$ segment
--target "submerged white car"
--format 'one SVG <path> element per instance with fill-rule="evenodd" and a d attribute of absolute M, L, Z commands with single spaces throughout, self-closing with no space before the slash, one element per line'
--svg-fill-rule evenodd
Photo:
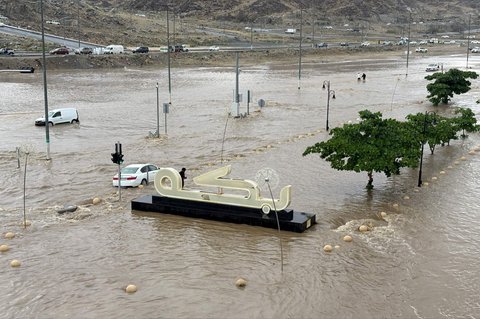
<path fill-rule="evenodd" d="M 60 109 L 55 109 L 48 112 L 48 124 L 52 126 L 57 124 L 66 123 L 79 123 L 79 118 L 78 111 L 74 108 L 62 108 Z M 35 119 L 35 126 L 45 126 L 45 117 Z"/>
<path fill-rule="evenodd" d="M 140 185 L 146 185 L 149 183 L 154 181 L 154 178 L 159 169 L 156 165 L 150 164 L 131 164 L 121 169 L 121 178 L 120 187 L 136 187 Z M 116 174 L 112 180 L 112 185 L 115 187 L 119 187 L 118 174 Z"/>

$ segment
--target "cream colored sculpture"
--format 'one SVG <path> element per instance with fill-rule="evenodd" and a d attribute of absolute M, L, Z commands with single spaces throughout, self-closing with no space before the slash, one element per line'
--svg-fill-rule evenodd
<path fill-rule="evenodd" d="M 246 195 L 236 194 L 230 194 L 222 192 L 211 192 L 202 190 L 188 189 L 182 189 L 182 184 L 181 177 L 178 171 L 172 168 L 162 168 L 156 173 L 154 182 L 157 192 L 161 195 L 166 197 L 196 201 L 252 208 L 257 208 L 261 209 L 263 213 L 267 214 L 272 210 L 280 211 L 288 207 L 291 201 L 291 185 L 283 187 L 280 192 L 280 199 L 276 199 L 268 198 L 263 198 L 260 193 L 260 188 L 256 182 L 249 180 L 225 178 L 231 171 L 231 166 L 229 165 L 203 174 L 193 178 L 193 182 L 199 186 L 213 187 L 219 189 L 227 189 L 244 191 Z"/>

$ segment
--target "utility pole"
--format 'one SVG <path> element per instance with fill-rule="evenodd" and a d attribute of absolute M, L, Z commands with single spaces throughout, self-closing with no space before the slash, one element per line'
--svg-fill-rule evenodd
<path fill-rule="evenodd" d="M 410 35 L 411 17 L 411 12 L 410 10 L 409 17 L 408 33 L 407 48 L 407 53 L 406 70 L 406 76 L 408 76 L 408 72 L 409 58 L 410 40 Z"/>
<path fill-rule="evenodd" d="M 468 29 L 467 44 L 467 56 L 466 65 L 466 69 L 468 69 L 469 54 L 470 50 L 470 40 L 471 22 L 471 15 L 469 15 Z"/>
<path fill-rule="evenodd" d="M 169 8 L 167 5 L 167 48 L 168 72 L 168 78 L 169 96 L 169 102 L 171 105 L 171 72 L 170 53 L 170 43 L 169 24 Z"/>
<path fill-rule="evenodd" d="M 80 0 L 78 0 L 77 13 L 77 31 L 78 43 L 78 47 L 79 49 L 81 45 L 80 40 Z"/>
<path fill-rule="evenodd" d="M 45 47 L 44 24 L 44 17 L 43 4 L 43 0 L 39 3 L 41 4 L 41 22 L 42 44 L 42 62 L 44 94 L 44 98 L 45 120 L 45 124 L 46 144 L 47 148 L 46 155 L 46 160 L 50 160 L 50 143 L 49 132 L 48 109 L 48 104 L 47 83 L 46 62 L 45 51 Z"/>
<path fill-rule="evenodd" d="M 302 59 L 301 61 L 302 53 L 302 38 L 303 20 L 303 9 L 300 9 L 300 31 L 299 50 L 299 62 L 298 81 L 298 90 L 300 90 L 301 72 L 301 65 Z"/>

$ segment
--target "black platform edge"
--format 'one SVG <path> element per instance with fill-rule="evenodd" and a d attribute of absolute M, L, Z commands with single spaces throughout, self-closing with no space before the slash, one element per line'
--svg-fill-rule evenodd
<path fill-rule="evenodd" d="M 226 222 L 278 229 L 275 213 L 271 212 L 267 215 L 263 214 L 260 209 L 246 208 L 214 203 L 177 199 L 154 195 L 145 195 L 131 201 L 131 209 L 139 211 L 155 212 L 190 217 L 206 219 Z M 316 224 L 316 214 L 301 212 L 295 212 L 292 210 L 283 210 L 278 212 L 279 222 L 281 230 L 290 231 L 301 233 Z"/>

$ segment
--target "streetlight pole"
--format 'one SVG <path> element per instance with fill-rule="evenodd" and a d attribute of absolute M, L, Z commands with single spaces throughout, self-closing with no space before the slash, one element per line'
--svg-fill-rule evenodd
<path fill-rule="evenodd" d="M 50 160 L 50 143 L 49 132 L 48 109 L 48 103 L 47 84 L 46 61 L 45 52 L 45 48 L 44 25 L 44 17 L 43 4 L 43 0 L 41 0 L 40 4 L 41 14 L 41 23 L 42 45 L 42 62 L 44 94 L 44 98 L 45 120 L 45 124 L 46 144 L 47 148 L 46 153 L 46 160 Z"/>
<path fill-rule="evenodd" d="M 250 49 L 253 50 L 253 23 L 251 23 L 250 30 L 250 42 L 251 46 Z"/>
<path fill-rule="evenodd" d="M 78 44 L 78 45 L 79 50 L 81 45 L 80 40 L 80 0 L 78 0 L 77 13 L 77 28 Z"/>
<path fill-rule="evenodd" d="M 426 133 L 427 123 L 427 118 L 429 113 L 431 113 L 435 116 L 436 113 L 434 112 L 430 112 L 426 111 L 424 117 L 423 127 L 422 134 L 422 139 L 421 152 L 420 163 L 419 172 L 418 183 L 418 187 L 421 187 L 423 183 L 422 180 L 422 173 L 423 159 L 424 145 L 426 141 L 424 141 Z"/>
<path fill-rule="evenodd" d="M 470 31 L 471 15 L 469 15 L 468 29 L 467 44 L 467 52 L 466 65 L 466 69 L 468 69 L 469 54 L 470 50 Z"/>
<path fill-rule="evenodd" d="M 408 76 L 409 57 L 410 41 L 410 36 L 411 18 L 411 12 L 410 10 L 409 17 L 408 33 L 407 46 L 407 52 L 406 69 L 406 76 Z"/>
<path fill-rule="evenodd" d="M 330 89 L 330 82 L 329 80 L 325 80 L 323 83 L 322 88 L 323 89 L 327 88 L 327 100 L 326 125 L 326 131 L 330 130 L 329 129 L 329 109 L 330 97 L 332 96 L 333 99 L 335 99 L 335 91 Z"/>
<path fill-rule="evenodd" d="M 157 131 L 156 137 L 158 138 L 160 137 L 159 132 L 159 85 L 157 81 L 156 86 L 156 97 L 157 115 Z"/>
<path fill-rule="evenodd" d="M 302 45 L 302 38 L 303 20 L 303 9 L 301 9 L 300 12 L 300 31 L 299 50 L 299 62 L 298 81 L 298 90 L 300 90 L 301 73 L 301 69 Z"/>
<path fill-rule="evenodd" d="M 168 70 L 168 77 L 169 97 L 169 102 L 171 105 L 171 72 L 170 53 L 170 41 L 169 22 L 169 8 L 167 5 L 167 50 Z"/>

